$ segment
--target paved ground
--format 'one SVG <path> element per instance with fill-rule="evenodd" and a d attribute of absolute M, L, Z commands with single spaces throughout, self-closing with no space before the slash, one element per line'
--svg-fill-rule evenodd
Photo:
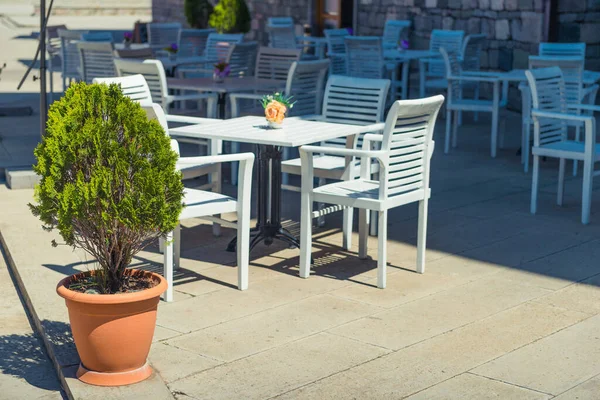
<path fill-rule="evenodd" d="M 366 399 L 370 398 L 459 399 L 513 398 L 518 399 L 597 399 L 600 392 L 600 263 L 600 182 L 595 185 L 591 226 L 580 225 L 580 179 L 569 179 L 564 208 L 554 206 L 557 165 L 553 160 L 543 164 L 538 216 L 528 214 L 530 176 L 523 173 L 515 153 L 518 141 L 518 119 L 508 113 L 504 118 L 508 146 L 495 160 L 489 159 L 489 127 L 485 121 L 478 124 L 468 123 L 462 130 L 458 149 L 446 157 L 438 150 L 433 159 L 432 188 L 426 274 L 414 274 L 417 207 L 407 206 L 391 212 L 388 243 L 389 265 L 388 289 L 375 288 L 376 260 L 358 261 L 355 246 L 351 252 L 342 251 L 339 217 L 328 218 L 327 226 L 314 234 L 315 273 L 307 281 L 297 277 L 298 251 L 280 246 L 257 248 L 252 256 L 249 291 L 237 292 L 233 254 L 222 251 L 234 232 L 226 230 L 221 238 L 212 238 L 210 227 L 195 219 L 183 223 L 183 266 L 177 274 L 174 303 L 160 305 L 158 323 L 150 358 L 157 372 L 148 382 L 120 389 L 100 389 L 79 384 L 73 377 L 78 358 L 71 338 L 65 304 L 54 292 L 56 283 L 64 276 L 94 266 L 88 256 L 65 247 L 51 248 L 50 241 L 58 236 L 43 231 L 26 206 L 33 194 L 30 190 L 10 191 L 0 186 L 0 230 L 75 398 L 218 399 L 299 399 Z M 2 339 L 10 341 L 9 356 L 0 358 L 0 398 L 30 398 L 59 395 L 51 371 L 45 362 L 4 269 L 0 265 L 0 292 L 9 306 L 2 309 Z M 24 96 L 13 92 L 24 66 L 18 60 L 32 55 L 31 28 L 0 27 L 0 48 L 9 65 L 0 82 L 2 101 L 17 104 L 22 100 L 35 105 L 35 83 L 28 81 Z M 37 119 L 0 118 L 3 152 L 23 163 L 37 140 Z M 158 251 L 155 246 L 138 255 L 136 266 L 161 270 Z M 285 194 L 285 217 L 298 220 L 298 194 Z M 65 21 L 72 27 L 119 22 L 78 18 Z M 368 253 L 376 257 L 376 241 L 371 241 Z M 30 349 L 25 357 L 14 349 Z M 441 143 L 441 129 L 435 138 Z M 22 153 L 11 152 L 21 146 Z"/>
<path fill-rule="evenodd" d="M 0 253 L 0 292 L 2 296 L 2 306 L 0 310 L 1 323 L 0 328 L 0 388 L 0 399 L 25 399 L 58 400 L 63 398 L 56 373 L 38 337 L 34 334 L 4 260 L 4 255 Z"/>
<path fill-rule="evenodd" d="M 564 208 L 554 206 L 556 162 L 544 162 L 538 216 L 528 214 L 530 176 L 523 173 L 515 153 L 517 120 L 508 115 L 508 149 L 500 152 L 496 160 L 489 159 L 487 124 L 469 124 L 462 129 L 460 148 L 448 156 L 438 152 L 433 157 L 432 194 L 426 274 L 414 274 L 417 207 L 408 206 L 391 212 L 388 248 L 390 262 L 387 290 L 375 288 L 375 260 L 360 261 L 354 251 L 346 252 L 340 248 L 339 218 L 330 218 L 326 227 L 315 234 L 314 253 L 316 266 L 310 280 L 297 278 L 298 250 L 280 247 L 260 248 L 252 255 L 249 291 L 237 291 L 233 254 L 222 251 L 234 232 L 226 230 L 222 238 L 211 237 L 210 227 L 195 219 L 183 223 L 183 266 L 176 279 L 175 303 L 160 303 L 158 323 L 150 358 L 159 375 L 150 383 L 129 387 L 130 393 L 155 393 L 163 379 L 170 391 L 162 393 L 159 398 L 197 399 L 398 398 L 438 399 L 444 398 L 595 399 L 600 391 L 600 288 L 600 220 L 600 190 L 594 190 L 592 225 L 580 225 L 580 179 L 569 179 Z M 49 241 L 57 235 L 45 233 L 25 205 L 31 198 L 32 192 L 0 189 L 0 229 L 50 339 L 57 343 L 58 356 L 64 366 L 74 366 L 78 360 L 68 333 L 67 314 L 63 301 L 54 295 L 54 285 L 61 277 L 93 266 L 88 257 L 65 247 L 51 248 Z M 155 247 L 140 254 L 135 265 L 159 270 L 161 257 Z M 297 221 L 297 193 L 286 193 L 286 216 Z M 370 242 L 369 254 L 376 257 L 376 242 Z"/>

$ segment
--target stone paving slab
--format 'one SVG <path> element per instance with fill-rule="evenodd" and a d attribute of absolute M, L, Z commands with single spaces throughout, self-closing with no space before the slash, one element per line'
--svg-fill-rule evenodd
<path fill-rule="evenodd" d="M 598 332 L 600 325 L 600 316 L 594 316 L 581 323 L 563 330 L 501 357 L 473 370 L 474 373 L 554 395 L 558 395 L 575 386 L 586 381 L 600 373 L 600 339 Z"/>
<path fill-rule="evenodd" d="M 567 391 L 554 398 L 557 400 L 593 400 L 597 399 L 600 392 L 600 375 L 594 377 Z"/>
<path fill-rule="evenodd" d="M 418 393 L 407 398 L 409 400 L 441 400 L 464 399 L 471 399 L 486 400 L 491 399 L 538 400 L 543 400 L 551 398 L 548 395 L 498 381 L 468 373 L 465 373 L 452 378 L 439 384 Z"/>

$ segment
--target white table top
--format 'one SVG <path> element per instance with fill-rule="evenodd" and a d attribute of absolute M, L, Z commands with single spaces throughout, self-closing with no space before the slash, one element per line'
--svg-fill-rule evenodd
<path fill-rule="evenodd" d="M 296 147 L 362 133 L 366 130 L 373 131 L 373 127 L 368 128 L 362 126 L 310 121 L 296 117 L 286 118 L 281 129 L 269 129 L 265 117 L 252 116 L 223 120 L 221 123 L 209 124 L 191 125 L 178 128 L 170 129 L 171 134 L 181 137 L 200 138 L 218 140 L 224 140 L 247 143 L 288 147 Z"/>
<path fill-rule="evenodd" d="M 285 90 L 286 82 L 280 80 L 262 79 L 258 79 L 251 77 L 245 77 L 239 78 L 232 77 L 225 78 L 224 82 L 220 83 L 215 82 L 212 78 L 167 78 L 167 85 L 169 89 L 208 91 L 220 93 L 226 93 L 244 91 L 251 91 L 257 89 L 272 90 L 273 92 Z"/>

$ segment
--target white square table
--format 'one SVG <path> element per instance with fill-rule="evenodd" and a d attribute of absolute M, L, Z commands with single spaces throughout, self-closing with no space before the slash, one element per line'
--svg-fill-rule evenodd
<path fill-rule="evenodd" d="M 261 241 L 268 245 L 272 244 L 274 239 L 281 240 L 291 245 L 299 248 L 299 240 L 281 226 L 281 206 L 282 176 L 281 171 L 282 147 L 294 147 L 321 142 L 341 137 L 349 137 L 362 133 L 379 131 L 383 129 L 384 123 L 362 126 L 312 121 L 298 117 L 285 118 L 282 129 L 270 129 L 264 117 L 249 116 L 221 121 L 223 122 L 206 125 L 190 125 L 170 130 L 173 135 L 184 137 L 234 141 L 248 143 L 257 145 L 257 169 L 258 181 L 257 226 L 251 230 L 250 251 Z M 228 251 L 234 251 L 236 247 L 236 238 L 228 246 Z"/>

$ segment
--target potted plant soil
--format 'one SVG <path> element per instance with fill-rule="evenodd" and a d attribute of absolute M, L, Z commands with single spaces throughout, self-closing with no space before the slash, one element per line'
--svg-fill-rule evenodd
<path fill-rule="evenodd" d="M 141 381 L 152 373 L 146 360 L 154 333 L 158 301 L 167 286 L 166 280 L 158 274 L 128 268 L 134 255 L 146 246 L 175 228 L 182 208 L 183 187 L 180 173 L 174 168 L 178 155 L 171 150 L 170 141 L 158 122 L 149 120 L 140 105 L 122 94 L 119 86 L 78 83 L 70 86 L 64 97 L 50 106 L 46 133 L 35 151 L 37 162 L 33 170 L 42 177 L 35 191 L 36 205 L 29 204 L 33 214 L 39 217 L 47 230 L 57 229 L 66 244 L 83 249 L 96 259 L 98 265 L 92 270 L 70 276 L 58 283 L 57 293 L 66 300 L 73 336 L 81 361 L 77 376 L 83 382 L 105 386 L 125 385 Z"/>

